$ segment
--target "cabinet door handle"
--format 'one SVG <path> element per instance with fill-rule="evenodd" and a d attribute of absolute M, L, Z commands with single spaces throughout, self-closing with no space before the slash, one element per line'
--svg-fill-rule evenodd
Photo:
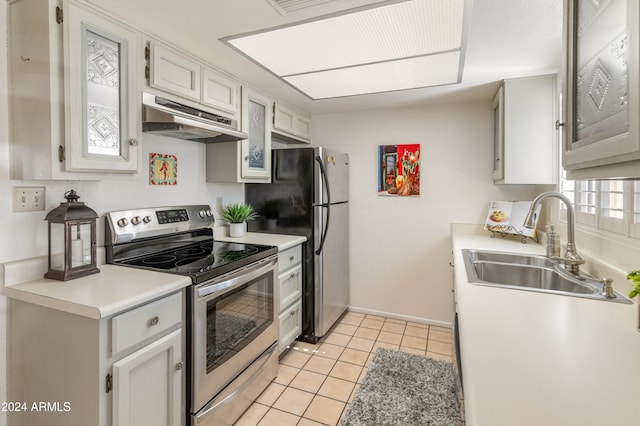
<path fill-rule="evenodd" d="M 296 313 L 295 309 L 294 311 L 293 309 L 290 313 L 290 316 L 294 316 Z"/>
<path fill-rule="evenodd" d="M 156 316 L 152 318 L 151 319 L 149 322 L 150 326 L 154 326 L 158 324 L 159 322 L 159 318 L 160 317 Z"/>
<path fill-rule="evenodd" d="M 296 274 L 295 273 L 291 273 L 290 277 L 288 278 L 292 279 L 295 278 Z"/>
<path fill-rule="evenodd" d="M 176 371 L 178 371 L 182 370 L 183 366 L 183 363 L 182 362 L 178 362 L 175 367 Z"/>
<path fill-rule="evenodd" d="M 290 256 L 289 260 L 292 261 L 296 258 L 292 255 L 293 256 Z"/>

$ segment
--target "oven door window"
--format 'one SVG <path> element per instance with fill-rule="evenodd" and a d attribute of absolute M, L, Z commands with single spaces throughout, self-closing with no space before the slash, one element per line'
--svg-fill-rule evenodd
<path fill-rule="evenodd" d="M 249 344 L 274 322 L 274 289 L 273 274 L 266 274 L 220 297 L 207 302 L 206 363 L 207 374 L 231 358 L 243 348 Z"/>

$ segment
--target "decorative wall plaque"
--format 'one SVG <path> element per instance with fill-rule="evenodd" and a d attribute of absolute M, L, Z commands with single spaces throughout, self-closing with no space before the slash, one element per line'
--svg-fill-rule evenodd
<path fill-rule="evenodd" d="M 150 165 L 149 169 L 150 177 L 150 185 L 177 185 L 177 157 L 174 155 L 166 154 L 150 153 Z"/>

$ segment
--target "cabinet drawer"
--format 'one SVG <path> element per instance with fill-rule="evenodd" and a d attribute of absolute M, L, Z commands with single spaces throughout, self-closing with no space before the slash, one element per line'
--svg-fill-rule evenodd
<path fill-rule="evenodd" d="M 300 301 L 283 312 L 279 316 L 279 348 L 280 352 L 284 351 L 291 342 L 294 341 L 296 337 L 300 335 L 301 331 L 301 301 Z"/>
<path fill-rule="evenodd" d="M 302 269 L 300 263 L 292 269 L 287 270 L 287 271 L 279 276 L 279 312 L 301 298 L 302 276 Z"/>
<path fill-rule="evenodd" d="M 158 335 L 176 325 L 181 323 L 182 317 L 182 293 L 173 295 L 116 316 L 111 320 L 112 332 L 112 354 L 114 355 L 143 341 L 153 336 Z"/>
<path fill-rule="evenodd" d="M 300 244 L 299 246 L 292 247 L 279 253 L 278 256 L 278 267 L 280 272 L 283 272 L 288 269 L 301 262 L 302 253 Z"/>

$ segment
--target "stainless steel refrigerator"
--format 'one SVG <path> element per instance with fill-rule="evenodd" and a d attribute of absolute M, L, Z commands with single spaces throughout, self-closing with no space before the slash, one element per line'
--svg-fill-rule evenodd
<path fill-rule="evenodd" d="M 245 199 L 258 211 L 259 219 L 248 222 L 248 231 L 256 232 L 307 236 L 307 242 L 302 246 L 303 260 L 302 333 L 298 339 L 314 343 L 323 336 L 347 308 L 349 301 L 349 255 L 348 202 L 349 162 L 347 154 L 319 147 L 307 147 L 272 150 L 272 184 L 245 184 Z"/>

